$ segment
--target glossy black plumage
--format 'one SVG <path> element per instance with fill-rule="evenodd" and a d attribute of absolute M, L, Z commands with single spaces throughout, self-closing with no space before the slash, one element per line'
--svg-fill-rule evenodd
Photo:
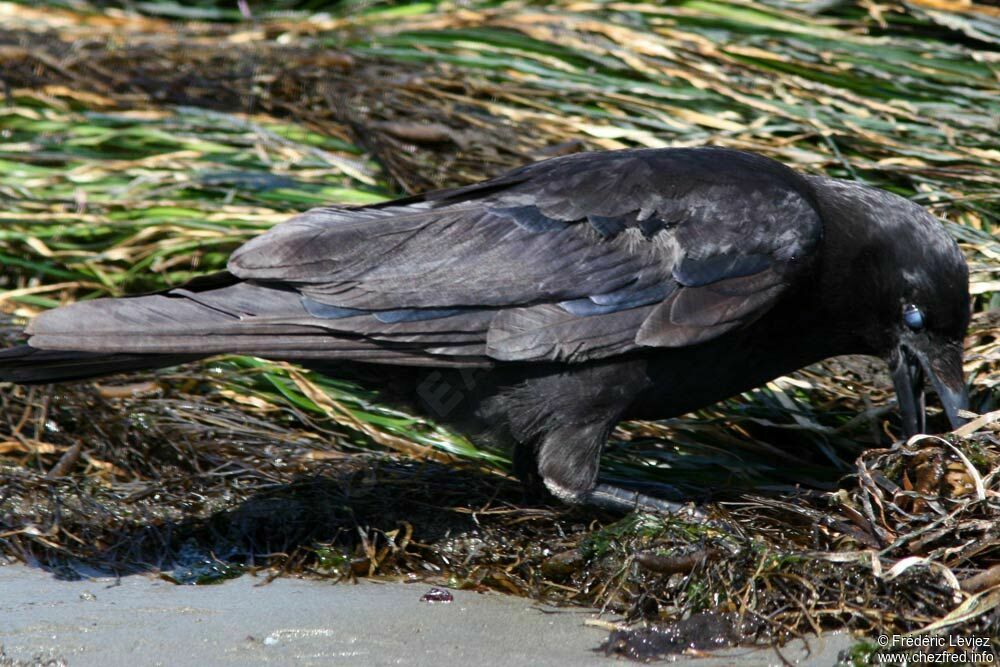
<path fill-rule="evenodd" d="M 617 420 L 630 417 L 670 417 L 732 395 L 814 361 L 846 352 L 887 357 L 910 394 L 919 391 L 914 373 L 928 373 L 953 416 L 962 403 L 961 338 L 968 319 L 967 267 L 955 244 L 926 212 L 902 198 L 859 184 L 800 174 L 764 157 L 718 148 L 641 150 L 580 154 L 525 166 L 491 181 L 360 209 L 331 208 L 310 210 L 251 241 L 232 254 L 228 274 L 158 295 L 81 303 L 43 314 L 29 326 L 32 349 L 0 353 L 0 378 L 27 382 L 79 377 L 113 370 L 232 352 L 299 361 L 334 374 L 364 364 L 420 408 L 473 434 L 518 448 L 525 477 L 540 476 L 551 490 L 568 501 L 592 499 L 600 449 Z M 904 309 L 918 304 L 928 330 L 914 332 L 904 321 Z M 922 425 L 922 413 L 906 423 Z"/>

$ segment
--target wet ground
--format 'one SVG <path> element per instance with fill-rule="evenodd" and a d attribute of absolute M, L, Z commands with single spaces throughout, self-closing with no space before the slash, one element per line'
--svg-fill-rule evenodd
<path fill-rule="evenodd" d="M 522 598 L 454 590 L 452 603 L 421 601 L 431 587 L 424 583 L 382 583 L 366 581 L 356 585 L 287 578 L 265 583 L 264 579 L 247 576 L 210 586 L 179 586 L 151 576 L 63 581 L 40 569 L 13 565 L 0 568 L 0 665 L 141 666 L 150 665 L 423 665 L 441 667 L 452 665 L 557 666 L 614 665 L 623 662 L 594 651 L 608 636 L 607 629 L 591 624 L 600 617 L 590 610 L 549 608 Z M 801 643 L 781 650 L 785 659 L 802 664 L 833 665 L 839 652 L 853 643 L 847 636 L 811 640 L 808 651 Z M 734 663 L 758 667 L 783 662 L 773 650 L 730 649 L 712 657 L 686 657 L 672 664 L 717 667 Z"/>

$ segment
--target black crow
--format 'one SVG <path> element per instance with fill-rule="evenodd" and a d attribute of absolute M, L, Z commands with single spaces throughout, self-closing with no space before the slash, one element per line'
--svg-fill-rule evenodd
<path fill-rule="evenodd" d="M 0 353 L 0 379 L 28 383 L 78 379 L 125 370 L 171 365 L 226 352 L 295 361 L 322 372 L 364 376 L 476 439 L 512 447 L 519 476 L 570 503 L 659 506 L 654 500 L 597 483 L 600 452 L 614 425 L 625 418 L 670 418 L 736 394 L 813 362 L 844 353 L 875 355 L 889 362 L 907 435 L 924 430 L 924 378 L 929 379 L 953 425 L 967 402 L 961 365 L 963 336 L 970 314 L 967 266 L 955 242 L 924 209 L 896 195 L 853 182 L 796 173 L 778 162 L 745 152 L 708 147 L 583 153 L 530 164 L 483 183 L 359 208 L 321 207 L 300 215 L 241 246 L 229 259 L 228 271 L 155 295 L 82 302 L 43 313 L 28 326 L 29 344 Z"/>

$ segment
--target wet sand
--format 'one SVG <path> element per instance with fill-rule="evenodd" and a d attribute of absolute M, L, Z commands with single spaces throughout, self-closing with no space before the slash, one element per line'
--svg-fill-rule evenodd
<path fill-rule="evenodd" d="M 111 667 L 242 665 L 405 665 L 442 667 L 475 665 L 534 666 L 575 666 L 629 664 L 593 651 L 607 636 L 606 630 L 584 624 L 599 615 L 587 610 L 550 608 L 522 598 L 453 590 L 453 603 L 426 603 L 419 599 L 432 587 L 426 584 L 364 582 L 356 585 L 283 578 L 270 583 L 248 575 L 212 586 L 180 586 L 149 576 L 62 581 L 40 569 L 14 565 L 0 567 L 0 643 L 6 652 L 0 663 L 59 658 L 72 667 L 93 665 Z M 782 664 L 772 650 L 731 649 L 711 658 L 683 658 L 671 664 L 705 666 Z M 838 652 L 852 643 L 846 636 L 811 641 L 812 656 L 800 645 L 781 650 L 786 658 L 803 664 L 834 665 Z"/>

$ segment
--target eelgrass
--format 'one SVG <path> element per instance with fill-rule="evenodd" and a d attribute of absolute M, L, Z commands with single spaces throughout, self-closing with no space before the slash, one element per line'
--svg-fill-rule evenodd
<path fill-rule="evenodd" d="M 234 16 L 231 7 L 212 3 L 139 5 L 146 15 L 183 17 L 192 7 L 229 26 L 73 11 L 60 13 L 58 34 L 50 11 L 5 4 L 0 57 L 8 104 L 0 110 L 0 307 L 21 317 L 75 299 L 155 290 L 219 268 L 238 243 L 301 210 L 320 203 L 364 204 L 414 190 L 465 183 L 532 159 L 587 148 L 715 144 L 760 151 L 803 169 L 867 181 L 913 198 L 943 218 L 969 257 L 977 311 L 966 347 L 974 410 L 998 408 L 997 286 L 1000 280 L 997 56 L 980 38 L 959 37 L 926 10 L 876 16 L 848 5 L 814 16 L 804 6 L 689 0 L 670 5 L 598 3 L 337 6 L 325 15 Z M 648 576 L 629 566 L 635 550 L 717 539 L 658 522 L 649 529 L 616 528 L 615 549 L 593 550 L 581 514 L 518 508 L 505 453 L 486 451 L 454 433 L 384 405 L 363 387 L 260 360 L 234 357 L 124 380 L 57 389 L 4 389 L 0 546 L 7 554 L 65 567 L 80 559 L 119 571 L 175 567 L 176 580 L 200 580 L 188 556 L 211 551 L 229 564 L 313 570 L 336 576 L 429 571 L 454 583 L 629 610 L 635 602 L 655 598 L 662 619 L 709 608 L 713 600 L 733 600 L 734 611 L 764 614 L 805 594 L 773 581 L 813 581 L 822 610 L 776 616 L 761 637 L 844 626 L 866 631 L 922 628 L 962 606 L 932 572 L 920 575 L 935 593 L 923 602 L 873 572 L 875 562 L 856 555 L 877 547 L 886 570 L 906 558 L 911 541 L 891 542 L 849 504 L 871 502 L 872 487 L 850 481 L 829 507 L 814 493 L 783 500 L 795 488 L 831 490 L 864 450 L 890 445 L 893 420 L 887 380 L 864 359 L 832 360 L 679 420 L 622 424 L 604 459 L 605 474 L 687 497 L 757 491 L 738 511 L 761 538 L 717 547 L 736 554 L 681 582 Z M 987 531 L 979 552 L 934 552 L 933 561 L 964 578 L 998 560 Z M 993 520 L 993 505 L 971 503 L 941 540 Z M 824 606 L 846 575 L 864 604 L 834 613 Z M 877 459 L 881 478 L 905 487 L 898 453 Z M 996 451 L 996 436 L 986 427 L 960 445 Z M 806 549 L 850 554 L 848 573 Z M 981 609 L 960 626 L 981 631 L 996 619 Z M 984 454 L 979 474 L 992 480 L 992 457 Z M 493 560 L 478 556 L 476 540 L 489 544 Z M 770 596 L 748 597 L 746 587 L 760 584 Z M 820 544 L 799 543 L 820 530 Z"/>

